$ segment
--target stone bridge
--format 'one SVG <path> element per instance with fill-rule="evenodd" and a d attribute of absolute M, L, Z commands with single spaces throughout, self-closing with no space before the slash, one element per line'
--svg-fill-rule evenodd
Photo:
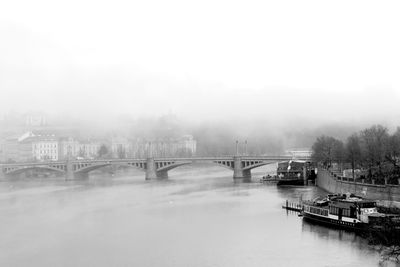
<path fill-rule="evenodd" d="M 72 160 L 49 162 L 21 163 L 1 164 L 0 176 L 10 176 L 26 172 L 32 170 L 42 170 L 53 171 L 65 175 L 66 179 L 83 178 L 88 177 L 88 172 L 107 166 L 123 166 L 132 167 L 145 171 L 145 180 L 168 178 L 168 171 L 177 167 L 198 162 L 210 162 L 215 164 L 232 170 L 234 179 L 251 179 L 251 169 L 265 165 L 282 161 L 293 160 L 292 156 L 224 156 L 222 157 L 199 157 L 177 158 L 159 158 L 133 159 L 110 159 L 88 160 Z M 295 159 L 310 161 L 309 157 Z"/>

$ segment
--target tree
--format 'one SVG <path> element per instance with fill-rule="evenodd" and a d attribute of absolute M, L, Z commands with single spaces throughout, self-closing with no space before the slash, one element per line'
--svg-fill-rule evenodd
<path fill-rule="evenodd" d="M 362 146 L 361 146 L 365 161 L 368 165 L 370 175 L 372 175 L 372 169 L 375 165 L 378 167 L 380 176 L 382 173 L 382 165 L 385 161 L 388 152 L 389 138 L 388 129 L 380 125 L 375 125 L 362 131 L 361 132 Z"/>
<path fill-rule="evenodd" d="M 333 140 L 332 151 L 332 158 L 335 162 L 339 163 L 343 163 L 345 160 L 345 148 L 343 142 L 339 140 L 335 139 Z"/>
<path fill-rule="evenodd" d="M 109 153 L 108 149 L 106 145 L 102 144 L 99 149 L 98 152 L 98 154 L 99 158 L 103 158 L 105 156 Z"/>
<path fill-rule="evenodd" d="M 315 162 L 319 162 L 323 164 L 323 165 L 327 167 L 331 166 L 332 161 L 342 162 L 344 158 L 344 150 L 343 143 L 335 138 L 328 136 L 319 136 L 315 142 L 312 147 L 313 152 L 312 157 Z"/>
<path fill-rule="evenodd" d="M 396 171 L 399 167 L 397 164 L 399 160 L 400 156 L 400 127 L 397 127 L 397 129 L 395 133 L 389 137 L 388 145 L 388 149 L 386 157 L 387 160 L 392 163 Z"/>
<path fill-rule="evenodd" d="M 352 170 L 352 176 L 354 180 L 354 170 L 357 164 L 361 163 L 361 159 L 362 155 L 361 153 L 360 138 L 358 134 L 352 134 L 354 135 L 349 136 L 346 143 L 346 159 L 351 162 Z"/>

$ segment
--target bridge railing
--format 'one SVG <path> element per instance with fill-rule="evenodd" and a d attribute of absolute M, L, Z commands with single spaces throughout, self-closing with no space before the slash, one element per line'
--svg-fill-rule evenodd
<path fill-rule="evenodd" d="M 224 156 L 220 156 L 198 157 L 155 157 L 154 160 L 159 161 L 203 161 L 226 160 L 231 160 L 235 157 L 239 157 L 243 160 L 274 160 L 278 161 L 295 160 L 311 160 L 311 157 L 295 157 L 283 155 L 274 155 L 252 156 L 243 156 L 228 155 Z M 129 158 L 119 159 L 111 158 L 109 159 L 95 159 L 73 160 L 69 161 L 72 163 L 116 163 L 120 162 L 122 163 L 132 161 L 146 161 L 146 158 Z M 65 164 L 68 160 L 63 160 L 61 161 L 52 161 L 30 162 L 26 162 L 4 163 L 0 163 L 0 166 L 14 166 L 29 165 L 31 166 L 49 164 Z"/>

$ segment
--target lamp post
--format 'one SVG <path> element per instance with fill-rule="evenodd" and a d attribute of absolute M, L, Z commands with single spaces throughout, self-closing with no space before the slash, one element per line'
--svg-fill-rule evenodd
<path fill-rule="evenodd" d="M 238 141 L 237 139 L 236 142 L 236 151 L 235 155 L 238 156 L 239 154 Z"/>

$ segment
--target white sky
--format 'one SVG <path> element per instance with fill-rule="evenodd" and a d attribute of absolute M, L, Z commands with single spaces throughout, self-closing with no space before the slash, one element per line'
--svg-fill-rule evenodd
<path fill-rule="evenodd" d="M 2 1 L 0 8 L 0 112 L 11 110 L 42 110 L 50 112 L 84 112 L 92 114 L 107 112 L 138 114 L 162 114 L 171 111 L 183 116 L 197 118 L 263 116 L 304 113 L 309 117 L 327 117 L 339 120 L 349 116 L 360 119 L 372 117 L 388 119 L 400 124 L 400 1 L 394 1 L 211 1 L 106 1 L 78 0 L 65 1 L 43 0 Z"/>

